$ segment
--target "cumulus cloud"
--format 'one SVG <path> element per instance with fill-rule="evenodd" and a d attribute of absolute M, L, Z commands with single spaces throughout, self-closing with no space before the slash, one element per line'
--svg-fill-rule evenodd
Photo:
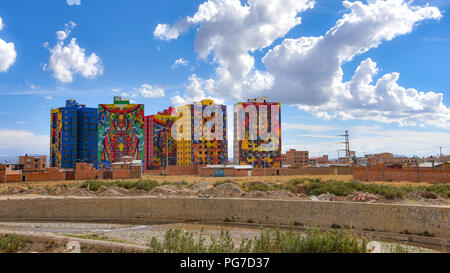
<path fill-rule="evenodd" d="M 66 0 L 67 4 L 71 6 L 76 5 L 81 5 L 81 0 Z"/>
<path fill-rule="evenodd" d="M 155 98 L 164 97 L 165 95 L 164 89 L 160 87 L 154 87 L 150 85 L 146 84 L 142 84 L 140 88 L 138 90 L 141 95 L 145 98 Z"/>
<path fill-rule="evenodd" d="M 238 98 L 260 90 L 270 88 L 273 82 L 273 77 L 265 72 L 255 70 L 253 53 L 269 46 L 277 39 L 286 35 L 289 30 L 301 23 L 301 19 L 297 14 L 315 6 L 313 0 L 286 0 L 282 1 L 260 0 L 252 0 L 245 4 L 238 0 L 210 0 L 201 4 L 195 14 L 186 18 L 186 23 L 190 25 L 198 25 L 194 47 L 200 58 L 205 60 L 211 55 L 214 62 L 217 66 L 216 71 L 217 79 L 208 79 L 209 83 L 214 83 L 209 95 L 227 98 Z M 154 32 L 166 33 L 165 37 L 170 36 L 173 40 L 181 34 L 176 26 L 158 25 Z"/>
<path fill-rule="evenodd" d="M 182 58 L 180 58 L 176 60 L 172 66 L 172 69 L 174 69 L 180 66 L 187 66 L 189 63 L 190 62 Z"/>
<path fill-rule="evenodd" d="M 351 11 L 345 15 L 322 37 L 302 37 L 298 39 L 285 39 L 281 44 L 268 51 L 263 60 L 268 72 L 276 78 L 271 91 L 277 90 L 277 95 L 282 101 L 299 104 L 300 109 L 314 113 L 319 117 L 327 119 L 332 118 L 374 120 L 387 123 L 396 122 L 400 125 L 427 125 L 450 128 L 450 110 L 443 103 L 443 94 L 433 92 L 421 92 L 413 88 L 406 88 L 398 85 L 399 73 L 394 72 L 383 75 L 376 81 L 373 80 L 379 70 L 376 63 L 369 58 L 361 62 L 350 81 L 344 82 L 342 66 L 345 62 L 351 61 L 354 57 L 380 45 L 383 41 L 389 41 L 400 35 L 410 33 L 419 22 L 428 19 L 438 20 L 443 16 L 438 8 L 429 6 L 418 7 L 402 0 L 382 1 L 371 1 L 366 5 L 358 1 L 352 2 L 344 1 L 343 5 Z"/>
<path fill-rule="evenodd" d="M 267 95 L 284 103 L 298 105 L 300 109 L 314 114 L 321 119 L 330 119 L 334 118 L 372 120 L 388 123 L 395 122 L 402 126 L 433 126 L 450 128 L 450 110 L 443 102 L 443 94 L 431 91 L 426 92 L 398 85 L 399 73 L 393 72 L 378 76 L 380 70 L 374 60 L 367 58 L 361 62 L 349 81 L 343 81 L 343 64 L 352 61 L 354 57 L 365 53 L 399 36 L 411 33 L 423 20 L 439 20 L 442 16 L 439 8 L 427 5 L 423 6 L 414 5 L 412 1 L 400 0 L 371 0 L 366 3 L 359 1 L 343 1 L 343 5 L 346 9 L 345 14 L 323 36 L 286 39 L 268 51 L 262 59 L 267 71 L 255 70 L 254 52 L 271 46 L 276 39 L 284 37 L 289 30 L 301 23 L 301 19 L 297 14 L 314 7 L 314 1 L 284 1 L 250 0 L 245 6 L 238 0 L 209 0 L 199 6 L 198 10 L 195 14 L 184 19 L 188 25 L 198 25 L 194 47 L 200 58 L 205 60 L 212 56 L 212 63 L 216 65 L 216 78 L 202 79 L 196 76 L 189 78 L 189 87 L 198 86 L 202 87 L 188 89 L 185 95 L 174 97 L 173 101 L 179 102 L 196 97 L 189 94 L 194 90 L 201 90 L 201 97 L 211 96 L 231 100 L 242 99 L 259 95 Z M 173 32 L 170 39 L 175 39 L 180 35 L 181 31 L 174 31 L 178 27 L 166 25 L 166 33 Z"/>
<path fill-rule="evenodd" d="M 72 38 L 68 44 L 65 44 L 65 40 L 76 25 L 75 23 L 70 22 L 65 25 L 65 30 L 57 32 L 58 43 L 53 48 L 49 48 L 47 42 L 43 45 L 48 49 L 51 54 L 48 66 L 44 64 L 45 70 L 49 69 L 53 71 L 53 74 L 56 79 L 63 83 L 68 83 L 73 82 L 73 78 L 76 73 L 86 78 L 94 78 L 99 75 L 103 74 L 103 67 L 100 58 L 95 53 L 91 53 L 88 57 L 86 54 L 86 50 L 78 45 L 76 38 Z"/>
<path fill-rule="evenodd" d="M 207 80 L 200 78 L 195 74 L 193 74 L 188 79 L 189 83 L 186 88 L 186 92 L 184 96 L 176 95 L 171 98 L 171 102 L 175 105 L 183 105 L 191 103 L 200 101 L 206 99 L 212 99 L 219 104 L 223 104 L 224 100 L 221 98 L 208 95 L 214 87 L 214 80 L 211 79 Z"/>
<path fill-rule="evenodd" d="M 6 72 L 14 63 L 16 59 L 17 54 L 15 50 L 15 44 L 11 42 L 7 42 L 0 38 L 0 72 Z M 0 16 L 0 31 L 4 30 L 4 26 L 2 18 Z"/>
<path fill-rule="evenodd" d="M 167 24 L 158 24 L 155 29 L 153 33 L 153 34 L 156 39 L 168 41 L 179 38 L 177 37 L 184 32 L 189 28 L 189 23 L 184 19 L 182 19 L 177 21 L 171 26 Z"/>
<path fill-rule="evenodd" d="M 76 25 L 74 22 L 70 21 L 68 22 L 70 23 L 65 24 L 65 30 L 61 30 L 56 32 L 57 36 L 57 39 L 61 41 L 65 40 L 70 34 L 73 29 Z"/>

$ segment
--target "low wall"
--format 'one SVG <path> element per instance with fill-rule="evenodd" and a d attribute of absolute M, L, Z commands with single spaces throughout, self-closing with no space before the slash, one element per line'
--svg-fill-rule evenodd
<path fill-rule="evenodd" d="M 169 164 L 168 171 L 168 175 L 195 175 L 199 174 L 199 170 L 201 166 L 170 166 Z"/>
<path fill-rule="evenodd" d="M 22 181 L 22 174 L 7 174 L 6 177 L 6 182 L 18 182 Z"/>
<path fill-rule="evenodd" d="M 243 223 L 251 222 L 265 224 L 287 224 L 294 222 L 322 227 L 328 228 L 332 225 L 347 226 L 360 230 L 368 230 L 399 233 L 406 231 L 417 235 L 426 231 L 442 238 L 450 238 L 449 212 L 450 208 L 441 206 L 425 206 L 357 203 L 317 201 L 298 201 L 251 199 L 220 199 L 172 198 L 132 197 L 134 198 L 91 198 L 47 199 L 21 199 L 0 200 L 0 219 L 6 221 L 15 219 L 54 220 L 87 220 L 158 220 L 207 221 L 221 222 L 227 220 Z"/>
<path fill-rule="evenodd" d="M 413 167 L 398 169 L 390 169 L 379 167 L 355 167 L 353 174 L 355 180 L 366 181 L 404 181 L 419 182 L 442 183 L 450 183 L 450 169 L 440 169 L 420 168 L 420 169 Z"/>

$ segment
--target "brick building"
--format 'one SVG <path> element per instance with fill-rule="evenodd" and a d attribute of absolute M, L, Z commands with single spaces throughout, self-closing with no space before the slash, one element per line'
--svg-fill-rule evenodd
<path fill-rule="evenodd" d="M 309 151 L 298 151 L 294 149 L 291 149 L 282 155 L 282 159 L 283 167 L 287 166 L 302 167 L 307 167 L 309 163 Z"/>
<path fill-rule="evenodd" d="M 47 156 L 32 156 L 24 155 L 26 156 L 21 156 L 20 155 L 18 164 L 22 170 L 22 173 L 40 172 L 44 172 L 47 171 Z"/>
<path fill-rule="evenodd" d="M 323 164 L 328 164 L 329 162 L 329 160 L 328 155 L 324 155 L 321 157 L 313 157 L 309 158 L 309 165 L 313 166 Z"/>

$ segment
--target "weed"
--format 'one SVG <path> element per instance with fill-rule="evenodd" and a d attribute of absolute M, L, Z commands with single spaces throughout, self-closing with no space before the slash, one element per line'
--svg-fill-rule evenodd
<path fill-rule="evenodd" d="M 262 229 L 259 235 L 252 240 L 245 239 L 241 241 L 240 246 L 236 247 L 228 231 L 222 229 L 218 239 L 211 236 L 209 244 L 206 244 L 206 240 L 203 236 L 203 228 L 197 241 L 192 233 L 179 230 L 168 230 L 165 235 L 164 240 L 160 243 L 154 236 L 150 242 L 148 251 L 152 253 L 364 253 L 369 252 L 366 239 L 357 237 L 355 234 L 345 230 L 322 232 L 318 229 L 309 227 L 306 234 L 294 231 L 292 225 L 290 229 L 286 231 L 281 231 L 276 228 L 274 230 L 266 229 Z"/>
<path fill-rule="evenodd" d="M 6 235 L 0 235 L 0 253 L 15 253 L 20 251 L 25 245 L 25 240 L 24 240 L 20 237 L 14 234 L 10 234 Z"/>

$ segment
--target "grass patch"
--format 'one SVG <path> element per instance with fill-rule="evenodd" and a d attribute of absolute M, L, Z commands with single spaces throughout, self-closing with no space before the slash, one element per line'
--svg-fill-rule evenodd
<path fill-rule="evenodd" d="M 18 236 L 14 234 L 10 234 L 6 235 L 0 235 L 0 253 L 15 253 L 20 251 L 25 245 L 25 240 L 19 236 Z"/>
<path fill-rule="evenodd" d="M 75 238 L 84 239 L 96 240 L 113 242 L 124 243 L 129 243 L 129 242 L 122 240 L 110 238 L 97 234 L 80 235 L 68 234 L 63 234 L 63 236 L 71 237 Z"/>
<path fill-rule="evenodd" d="M 229 183 L 233 183 L 235 182 L 229 179 L 225 179 L 227 180 L 216 181 L 213 185 L 214 187 L 218 186 L 222 184 Z"/>
<path fill-rule="evenodd" d="M 344 182 L 332 180 L 324 182 L 319 179 L 296 179 L 284 184 L 284 188 L 294 193 L 298 190 L 296 185 L 301 185 L 308 195 L 319 195 L 325 193 L 330 193 L 339 196 L 346 196 L 356 191 L 367 192 L 383 196 L 388 199 L 401 199 L 411 192 L 420 190 L 424 192 L 433 193 L 437 194 L 444 198 L 450 199 L 450 185 L 442 184 L 427 186 L 397 186 L 381 185 L 370 183 Z"/>
<path fill-rule="evenodd" d="M 164 238 L 161 242 L 155 237 L 152 238 L 149 244 L 148 252 L 153 253 L 365 253 L 369 252 L 366 239 L 357 237 L 354 233 L 344 230 L 321 232 L 319 229 L 310 227 L 305 234 L 293 230 L 292 226 L 288 231 L 281 231 L 276 228 L 274 230 L 266 229 L 262 229 L 259 235 L 252 240 L 242 240 L 238 246 L 235 245 L 228 231 L 222 229 L 220 235 L 217 239 L 211 235 L 209 244 L 207 243 L 202 229 L 197 239 L 191 232 L 184 232 L 178 229 L 167 231 Z"/>
<path fill-rule="evenodd" d="M 158 186 L 160 185 L 155 181 L 153 180 L 140 180 L 136 182 L 128 181 L 120 181 L 122 180 L 114 181 L 107 181 L 87 180 L 79 187 L 88 189 L 92 191 L 97 191 L 102 187 L 109 187 L 114 186 L 123 188 L 128 189 L 133 189 L 149 191 Z"/>

